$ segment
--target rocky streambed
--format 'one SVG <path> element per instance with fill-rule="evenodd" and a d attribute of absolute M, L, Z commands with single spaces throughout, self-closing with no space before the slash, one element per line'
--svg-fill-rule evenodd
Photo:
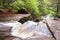
<path fill-rule="evenodd" d="M 4 22 L 0 22 L 0 40 L 60 40 L 59 36 L 60 38 L 60 21 L 50 19 L 46 19 L 43 21 L 38 22 L 28 21 L 22 24 L 16 21 Z"/>

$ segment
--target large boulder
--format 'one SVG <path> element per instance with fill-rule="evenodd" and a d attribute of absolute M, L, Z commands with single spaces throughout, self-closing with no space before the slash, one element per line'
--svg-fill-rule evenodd
<path fill-rule="evenodd" d="M 60 21 L 59 20 L 55 20 L 48 18 L 47 20 L 46 18 L 47 24 L 48 24 L 50 29 L 53 33 L 53 35 L 54 35 L 56 40 L 60 40 Z"/>
<path fill-rule="evenodd" d="M 16 27 L 16 31 L 13 30 L 12 35 L 15 36 L 19 37 L 26 40 L 54 40 L 54 39 L 49 31 L 49 30 L 46 25 L 45 23 L 41 22 L 37 23 L 32 21 L 28 21 L 23 24 L 21 25 L 23 26 Z"/>
<path fill-rule="evenodd" d="M 37 25 L 37 23 L 31 21 L 28 21 L 23 24 L 20 26 L 14 28 L 15 30 L 13 30 L 12 34 L 13 36 L 16 36 L 21 38 L 28 38 L 28 37 L 31 37 L 33 35 L 33 30 L 35 29 L 35 27 Z M 16 31 L 15 31 L 16 30 Z"/>
<path fill-rule="evenodd" d="M 0 29 L 0 31 L 3 31 L 1 33 L 3 32 L 3 34 L 4 34 L 2 37 L 3 40 L 3 36 L 5 38 L 5 40 L 13 40 L 13 39 L 16 40 L 17 38 L 15 39 L 15 37 L 22 38 L 17 40 L 22 40 L 22 39 L 25 39 L 25 40 L 54 40 L 54 38 L 52 36 L 48 28 L 47 28 L 46 24 L 42 22 L 33 22 L 33 21 L 28 21 L 23 24 L 22 24 L 16 21 L 10 21 L 10 22 L 0 22 L 0 26 L 4 27 Z M 11 28 L 11 29 L 8 29 Z M 8 32 L 10 32 L 8 33 Z M 4 35 L 6 35 L 4 36 Z M 8 34 L 8 35 L 7 34 Z M 12 37 L 13 36 L 13 37 Z M 0 38 L 1 38 L 1 37 Z"/>
<path fill-rule="evenodd" d="M 12 29 L 16 30 L 13 28 L 20 26 L 22 24 L 16 21 L 11 21 L 9 22 L 0 22 L 0 40 L 4 39 L 6 36 L 13 36 L 11 34 L 13 30 Z"/>
<path fill-rule="evenodd" d="M 41 22 L 39 22 L 35 29 L 34 34 L 32 37 L 28 38 L 28 40 L 54 40 L 54 39 L 51 34 L 45 23 Z"/>

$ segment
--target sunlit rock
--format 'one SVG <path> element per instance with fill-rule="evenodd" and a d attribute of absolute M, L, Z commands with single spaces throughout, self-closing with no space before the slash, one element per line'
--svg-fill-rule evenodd
<path fill-rule="evenodd" d="M 41 22 L 39 22 L 39 23 L 36 27 L 34 33 L 35 34 L 31 37 L 27 39 L 29 40 L 54 40 L 54 39 L 51 34 L 45 23 Z"/>
<path fill-rule="evenodd" d="M 31 37 L 33 35 L 33 31 L 35 28 L 37 24 L 37 23 L 30 21 L 28 21 L 23 24 L 21 25 L 23 26 L 20 26 L 16 27 L 16 31 L 14 32 L 13 30 L 12 34 L 15 36 L 17 36 L 24 39 L 25 38 Z"/>
<path fill-rule="evenodd" d="M 20 23 L 16 21 L 11 21 L 9 22 L 3 22 L 5 23 L 1 22 L 0 23 L 1 25 L 0 26 L 4 26 L 2 27 L 6 26 L 10 27 L 8 28 L 12 27 L 10 31 L 12 31 L 9 33 L 13 36 L 18 37 L 22 39 L 29 40 L 54 40 L 54 39 L 51 34 L 45 23 L 41 22 L 43 21 L 36 23 L 38 22 L 28 21 L 23 24 Z M 1 28 L 0 30 L 2 30 Z M 15 38 L 14 40 L 16 40 Z M 6 29 L 6 28 L 5 27 L 5 29 Z M 8 39 L 9 39 L 9 38 L 8 37 Z"/>
<path fill-rule="evenodd" d="M 51 33 L 50 33 L 48 28 L 47 27 L 45 23 L 41 22 L 38 22 L 40 23 L 36 26 L 35 33 L 36 33 L 40 35 L 52 36 L 51 35 Z"/>

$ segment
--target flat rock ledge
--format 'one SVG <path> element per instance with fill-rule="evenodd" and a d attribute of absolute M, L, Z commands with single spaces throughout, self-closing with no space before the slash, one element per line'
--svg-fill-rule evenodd
<path fill-rule="evenodd" d="M 23 38 L 25 38 L 25 40 L 60 40 L 60 21 L 57 21 L 57 20 L 52 20 L 52 19 L 45 19 L 45 21 L 42 21 L 37 23 L 38 22 L 28 21 L 22 24 L 21 23 L 15 21 L 11 21 L 11 22 L 0 22 L 0 40 L 23 40 Z M 24 34 L 24 36 L 22 34 Z M 17 32 L 17 33 L 16 33 Z M 22 35 L 22 36 L 21 35 Z M 26 35 L 27 35 L 27 36 Z M 25 37 L 24 36 L 25 36 Z"/>

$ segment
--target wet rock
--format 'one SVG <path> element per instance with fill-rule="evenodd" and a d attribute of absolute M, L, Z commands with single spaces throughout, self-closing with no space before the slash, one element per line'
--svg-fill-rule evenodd
<path fill-rule="evenodd" d="M 29 19 L 30 21 L 30 15 L 29 17 L 25 17 L 19 20 L 19 22 L 23 24 L 24 23 L 28 21 Z"/>

